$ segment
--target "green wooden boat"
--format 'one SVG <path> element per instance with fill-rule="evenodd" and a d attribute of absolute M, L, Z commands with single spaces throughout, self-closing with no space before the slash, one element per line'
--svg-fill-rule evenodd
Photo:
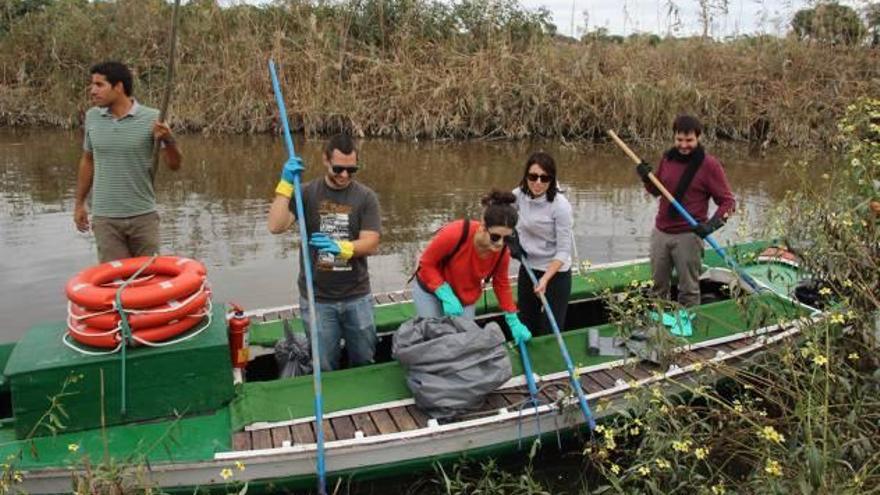
<path fill-rule="evenodd" d="M 128 349 L 124 362 L 119 354 L 81 355 L 62 344 L 63 322 L 35 325 L 19 342 L 0 347 L 4 371 L 0 388 L 0 454 L 22 477 L 20 488 L 30 493 L 70 492 L 72 474 L 84 470 L 84 461 L 124 463 L 141 467 L 141 477 L 167 491 L 193 492 L 196 487 L 226 489 L 233 483 L 248 482 L 249 492 L 314 485 L 316 450 L 311 376 L 267 380 L 273 371 L 272 347 L 282 336 L 281 318 L 297 318 L 296 307 L 251 310 L 251 360 L 243 378 L 230 365 L 225 309 L 216 304 L 210 326 L 198 336 L 172 347 Z M 534 437 L 583 428 L 583 416 L 563 412 L 574 404 L 565 368 L 553 336 L 535 337 L 528 346 L 543 402 L 539 407 L 521 405 L 528 396 L 517 350 L 509 348 L 515 376 L 489 397 L 481 412 L 441 424 L 418 411 L 406 386 L 404 369 L 393 361 L 323 374 L 326 469 L 331 484 L 338 477 L 376 478 L 411 472 L 437 462 L 510 451 Z M 637 358 L 589 353 L 587 342 L 591 328 L 606 337 L 615 335 L 615 327 L 606 321 L 603 298 L 650 278 L 648 262 L 641 260 L 596 266 L 575 277 L 569 326 L 564 336 L 589 402 L 606 399 L 611 406 L 594 412 L 598 421 L 626 406 L 625 393 L 633 387 L 696 378 L 705 362 L 740 363 L 780 341 L 794 337 L 805 320 L 818 314 L 789 296 L 802 276 L 796 265 L 778 258 L 762 259 L 759 255 L 770 244 L 755 242 L 729 247 L 746 271 L 769 289 L 749 295 L 739 304 L 708 288 L 702 305 L 695 309 L 694 332 L 676 352 L 668 369 Z M 376 319 L 381 338 L 379 354 L 387 353 L 392 333 L 415 312 L 405 291 L 376 296 Z M 705 252 L 707 288 L 737 283 L 714 252 Z M 482 317 L 490 318 L 498 311 L 495 297 L 488 291 L 481 308 Z"/>

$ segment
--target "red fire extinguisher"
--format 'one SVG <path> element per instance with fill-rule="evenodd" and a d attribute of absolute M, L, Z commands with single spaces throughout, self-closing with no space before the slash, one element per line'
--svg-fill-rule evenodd
<path fill-rule="evenodd" d="M 242 308 L 238 305 L 234 303 L 230 303 L 232 310 L 227 316 L 228 322 L 229 340 L 232 365 L 234 368 L 244 369 L 249 361 L 249 348 L 247 334 L 250 322 L 249 318 L 245 316 Z"/>

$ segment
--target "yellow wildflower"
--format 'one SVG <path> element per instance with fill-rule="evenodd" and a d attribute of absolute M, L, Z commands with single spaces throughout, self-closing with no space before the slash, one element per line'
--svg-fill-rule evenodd
<path fill-rule="evenodd" d="M 71 452 L 76 452 L 79 450 L 80 446 L 81 445 L 74 443 L 72 443 L 68 445 L 68 450 Z"/>
<path fill-rule="evenodd" d="M 604 425 L 600 424 L 595 427 L 595 432 L 598 433 L 602 433 L 606 430 L 605 429 Z"/>
<path fill-rule="evenodd" d="M 641 418 L 636 418 L 633 420 L 633 424 L 640 426 L 644 425 L 640 419 Z"/>
<path fill-rule="evenodd" d="M 852 361 L 858 361 L 860 358 L 859 354 L 855 352 L 848 354 L 848 359 Z"/>
<path fill-rule="evenodd" d="M 779 462 L 775 460 L 768 459 L 764 469 L 764 471 L 772 476 L 782 476 L 782 470 Z"/>
<path fill-rule="evenodd" d="M 700 371 L 703 367 L 703 363 L 701 362 L 697 362 L 692 365 L 694 371 Z"/>
<path fill-rule="evenodd" d="M 620 471 L 620 466 L 616 464 L 612 464 L 610 468 L 611 472 L 616 475 L 618 475 Z"/>
<path fill-rule="evenodd" d="M 650 474 L 650 468 L 647 468 L 649 467 L 642 465 L 638 470 L 639 474 L 643 476 L 646 476 Z"/>
<path fill-rule="evenodd" d="M 828 363 L 828 359 L 824 356 L 820 354 L 817 354 L 813 359 L 813 363 L 818 366 L 823 366 Z"/>
<path fill-rule="evenodd" d="M 632 427 L 629 431 L 630 436 L 635 436 L 639 435 L 640 431 L 641 430 L 637 427 Z"/>
<path fill-rule="evenodd" d="M 826 287 L 823 287 L 818 291 L 820 295 L 830 295 L 832 292 L 830 288 Z"/>
<path fill-rule="evenodd" d="M 225 468 L 221 470 L 220 475 L 224 480 L 227 480 L 233 477 L 233 473 L 232 469 L 228 468 Z"/>
<path fill-rule="evenodd" d="M 733 405 L 734 403 L 734 409 L 737 413 L 741 413 L 745 410 L 741 402 L 737 399 L 738 400 L 734 400 Z"/>
<path fill-rule="evenodd" d="M 726 492 L 722 483 L 718 483 L 720 484 L 713 485 L 711 489 L 713 495 L 722 495 Z"/>
<path fill-rule="evenodd" d="M 848 279 L 842 282 L 842 284 L 844 287 L 851 288 L 853 285 L 852 281 Z"/>
<path fill-rule="evenodd" d="M 782 443 L 784 440 L 784 436 L 780 433 L 772 426 L 766 426 L 759 432 L 759 436 L 768 441 L 776 443 Z"/>
<path fill-rule="evenodd" d="M 836 313 L 832 315 L 831 316 L 829 320 L 829 321 L 834 324 L 842 324 L 846 321 L 843 315 L 844 314 Z"/>
<path fill-rule="evenodd" d="M 659 388 L 658 386 L 653 386 L 652 389 L 652 393 L 653 397 L 658 398 L 662 398 L 662 393 Z"/>
<path fill-rule="evenodd" d="M 671 468 L 671 464 L 666 460 L 663 458 L 659 458 L 661 459 L 657 459 L 656 463 L 659 469 L 667 469 Z"/>
<path fill-rule="evenodd" d="M 235 464 L 235 466 L 238 470 L 243 471 L 245 470 L 245 464 L 240 461 L 236 461 Z"/>
<path fill-rule="evenodd" d="M 668 406 L 664 404 L 664 405 L 661 406 L 660 411 L 663 414 L 668 414 L 669 412 L 669 410 Z"/>
<path fill-rule="evenodd" d="M 695 451 L 695 455 L 698 460 L 702 460 L 706 458 L 709 451 L 705 448 L 697 448 Z"/>
<path fill-rule="evenodd" d="M 692 441 L 688 440 L 683 441 L 674 441 L 672 445 L 673 450 L 685 453 L 689 452 Z"/>

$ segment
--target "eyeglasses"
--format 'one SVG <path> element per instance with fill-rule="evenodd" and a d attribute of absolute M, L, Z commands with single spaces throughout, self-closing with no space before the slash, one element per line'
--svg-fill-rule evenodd
<path fill-rule="evenodd" d="M 354 175 L 359 170 L 359 166 L 351 166 L 331 165 L 332 172 L 336 175 L 342 175 L 343 172 L 347 172 L 349 176 Z"/>
<path fill-rule="evenodd" d="M 542 183 L 549 183 L 552 179 L 550 175 L 543 174 L 529 173 L 527 175 L 527 179 L 532 182 L 540 181 Z"/>
<path fill-rule="evenodd" d="M 489 232 L 489 236 L 490 240 L 493 244 L 498 244 L 504 240 L 512 238 L 512 234 L 508 235 L 505 235 Z"/>

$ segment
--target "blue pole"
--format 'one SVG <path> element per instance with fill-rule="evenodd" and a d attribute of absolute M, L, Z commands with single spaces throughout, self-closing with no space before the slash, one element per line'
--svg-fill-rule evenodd
<path fill-rule="evenodd" d="M 518 345 L 520 353 L 529 392 L 534 406 L 537 407 L 539 404 L 537 388 L 535 383 L 530 359 L 526 345 L 526 343 L 521 341 Z"/>
<path fill-rule="evenodd" d="M 323 404 L 321 378 L 320 347 L 318 337 L 320 330 L 316 314 L 310 255 L 303 203 L 301 193 L 300 174 L 294 174 L 294 191 L 298 222 L 301 240 L 301 253 L 306 284 L 309 310 L 311 350 L 312 355 L 315 419 L 315 428 L 317 447 L 317 463 L 318 491 L 319 495 L 326 495 L 326 481 L 323 424 Z M 269 68 L 275 97 L 283 127 L 285 143 L 290 158 L 297 157 L 291 135 L 286 108 L 275 66 L 274 61 L 269 60 Z"/>
<path fill-rule="evenodd" d="M 722 258 L 728 266 L 732 269 L 755 291 L 761 291 L 762 287 L 749 275 L 743 270 L 738 265 L 714 239 L 710 234 L 704 239 Z M 655 175 L 651 172 L 648 177 L 654 185 L 676 210 L 688 223 L 692 227 L 696 227 L 698 223 L 664 186 Z M 611 129 L 606 132 L 624 152 L 637 164 L 643 162 Z"/>
<path fill-rule="evenodd" d="M 738 266 L 738 265 L 715 240 L 711 235 L 707 235 L 704 239 L 722 258 L 734 271 L 738 273 L 743 280 L 755 291 L 759 291 L 762 289 L 755 280 L 747 273 Z M 672 205 L 689 224 L 691 227 L 695 227 L 699 224 L 682 205 L 671 195 L 667 197 Z M 660 182 L 651 171 L 648 176 L 656 186 Z"/>
<path fill-rule="evenodd" d="M 565 362 L 570 379 L 572 388 L 576 392 L 580 408 L 591 431 L 595 429 L 596 425 L 582 388 L 577 376 L 574 371 L 574 367 L 554 315 L 548 302 L 544 294 L 539 294 L 539 296 Z M 538 282 L 534 273 L 524 257 L 520 261 L 532 282 L 533 286 L 537 286 Z"/>

